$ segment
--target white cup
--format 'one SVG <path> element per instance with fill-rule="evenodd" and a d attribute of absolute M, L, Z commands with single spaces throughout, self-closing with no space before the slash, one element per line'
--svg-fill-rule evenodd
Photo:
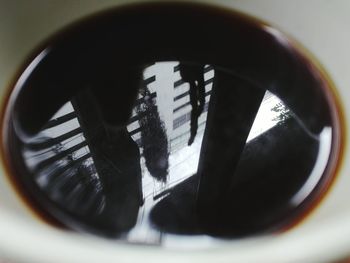
<path fill-rule="evenodd" d="M 59 230 L 43 223 L 34 215 L 17 194 L 5 175 L 6 170 L 2 162 L 0 169 L 0 262 L 70 262 L 139 262 L 143 261 L 160 262 L 323 262 L 331 262 L 347 258 L 350 254 L 350 207 L 348 206 L 350 178 L 350 165 L 347 161 L 349 152 L 345 138 L 336 180 L 324 199 L 312 213 L 299 225 L 284 233 L 224 242 L 215 248 L 190 250 L 172 249 L 138 246 L 103 239 L 96 237 Z M 350 54 L 348 50 L 350 45 L 349 17 L 350 2 L 346 0 L 323 1 L 315 0 L 305 1 L 301 0 L 289 1 L 285 0 L 213 1 L 199 1 L 233 8 L 262 19 L 292 36 L 313 53 L 326 70 L 334 83 L 344 115 L 345 136 L 349 136 L 350 104 L 347 100 L 350 95 Z M 39 43 L 58 30 L 76 20 L 92 13 L 122 4 L 142 1 L 90 0 L 80 1 L 36 0 L 32 1 L 12 0 L 0 0 L 0 96 L 2 109 L 8 89 L 24 60 Z"/>

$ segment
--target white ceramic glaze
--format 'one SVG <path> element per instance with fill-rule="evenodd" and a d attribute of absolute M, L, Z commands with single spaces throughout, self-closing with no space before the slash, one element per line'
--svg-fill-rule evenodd
<path fill-rule="evenodd" d="M 287 232 L 274 236 L 266 236 L 228 242 L 223 242 L 221 246 L 209 249 L 186 250 L 128 245 L 91 236 L 65 232 L 51 227 L 42 223 L 30 212 L 15 193 L 4 175 L 5 171 L 2 163 L 0 169 L 0 261 L 45 263 L 54 262 L 151 262 L 155 263 L 166 262 L 276 262 L 329 262 L 347 257 L 350 253 L 350 207 L 348 207 L 350 178 L 349 152 L 348 145 L 343 145 L 344 150 L 338 176 L 332 188 L 317 209 L 311 213 L 305 221 Z M 345 135 L 348 136 L 350 117 L 350 86 L 350 54 L 349 50 L 350 42 L 350 0 L 292 0 L 224 0 L 208 1 L 201 1 L 233 8 L 262 19 L 286 32 L 298 41 L 313 54 L 328 72 L 335 85 L 344 114 Z M 138 1 L 99 0 L 71 1 L 47 0 L 0 0 L 0 96 L 2 104 L 8 87 L 24 60 L 39 43 L 53 33 L 75 20 L 97 11 L 118 5 Z"/>

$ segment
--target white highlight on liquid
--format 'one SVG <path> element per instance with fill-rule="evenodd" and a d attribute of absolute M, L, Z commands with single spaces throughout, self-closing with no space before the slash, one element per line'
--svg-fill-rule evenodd
<path fill-rule="evenodd" d="M 319 149 L 315 165 L 311 172 L 309 177 L 305 183 L 302 187 L 294 196 L 291 200 L 291 205 L 296 206 L 303 202 L 309 195 L 313 191 L 320 180 L 324 172 L 327 165 L 331 150 L 332 136 L 332 131 L 331 127 L 325 127 L 322 131 L 319 136 Z"/>

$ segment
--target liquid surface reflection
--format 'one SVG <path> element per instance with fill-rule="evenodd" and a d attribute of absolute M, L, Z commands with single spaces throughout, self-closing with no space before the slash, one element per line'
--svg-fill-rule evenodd
<path fill-rule="evenodd" d="M 26 174 L 25 183 L 35 190 L 35 198 L 51 215 L 70 228 L 123 239 L 129 242 L 152 244 L 176 244 L 177 235 L 197 235 L 199 242 L 205 243 L 208 237 L 234 238 L 278 229 L 295 218 L 314 192 L 322 178 L 330 153 L 332 137 L 332 129 L 322 118 L 317 125 L 323 128 L 319 131 L 312 130 L 302 117 L 294 115 L 290 107 L 299 107 L 294 103 L 284 102 L 269 91 L 258 87 L 215 66 L 183 62 L 158 62 L 145 68 L 127 125 L 114 126 L 105 121 L 105 113 L 93 90 L 88 88 L 81 90 L 61 107 L 59 111 L 36 133 L 23 139 L 18 131 L 12 142 L 22 158 Z M 12 126 L 16 132 L 16 117 Z"/>

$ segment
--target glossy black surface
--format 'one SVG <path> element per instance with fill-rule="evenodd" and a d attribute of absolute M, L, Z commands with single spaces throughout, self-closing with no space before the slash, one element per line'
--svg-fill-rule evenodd
<path fill-rule="evenodd" d="M 12 176 L 34 208 L 40 210 L 69 228 L 140 243 L 158 244 L 171 242 L 175 234 L 234 238 L 278 230 L 304 213 L 324 190 L 332 175 L 325 173 L 332 148 L 335 121 L 331 116 L 332 98 L 326 96 L 327 84 L 313 65 L 293 47 L 286 37 L 277 30 L 228 10 L 192 4 L 158 3 L 116 9 L 75 24 L 49 41 L 31 62 L 18 81 L 7 108 L 6 145 L 13 172 Z"/>

